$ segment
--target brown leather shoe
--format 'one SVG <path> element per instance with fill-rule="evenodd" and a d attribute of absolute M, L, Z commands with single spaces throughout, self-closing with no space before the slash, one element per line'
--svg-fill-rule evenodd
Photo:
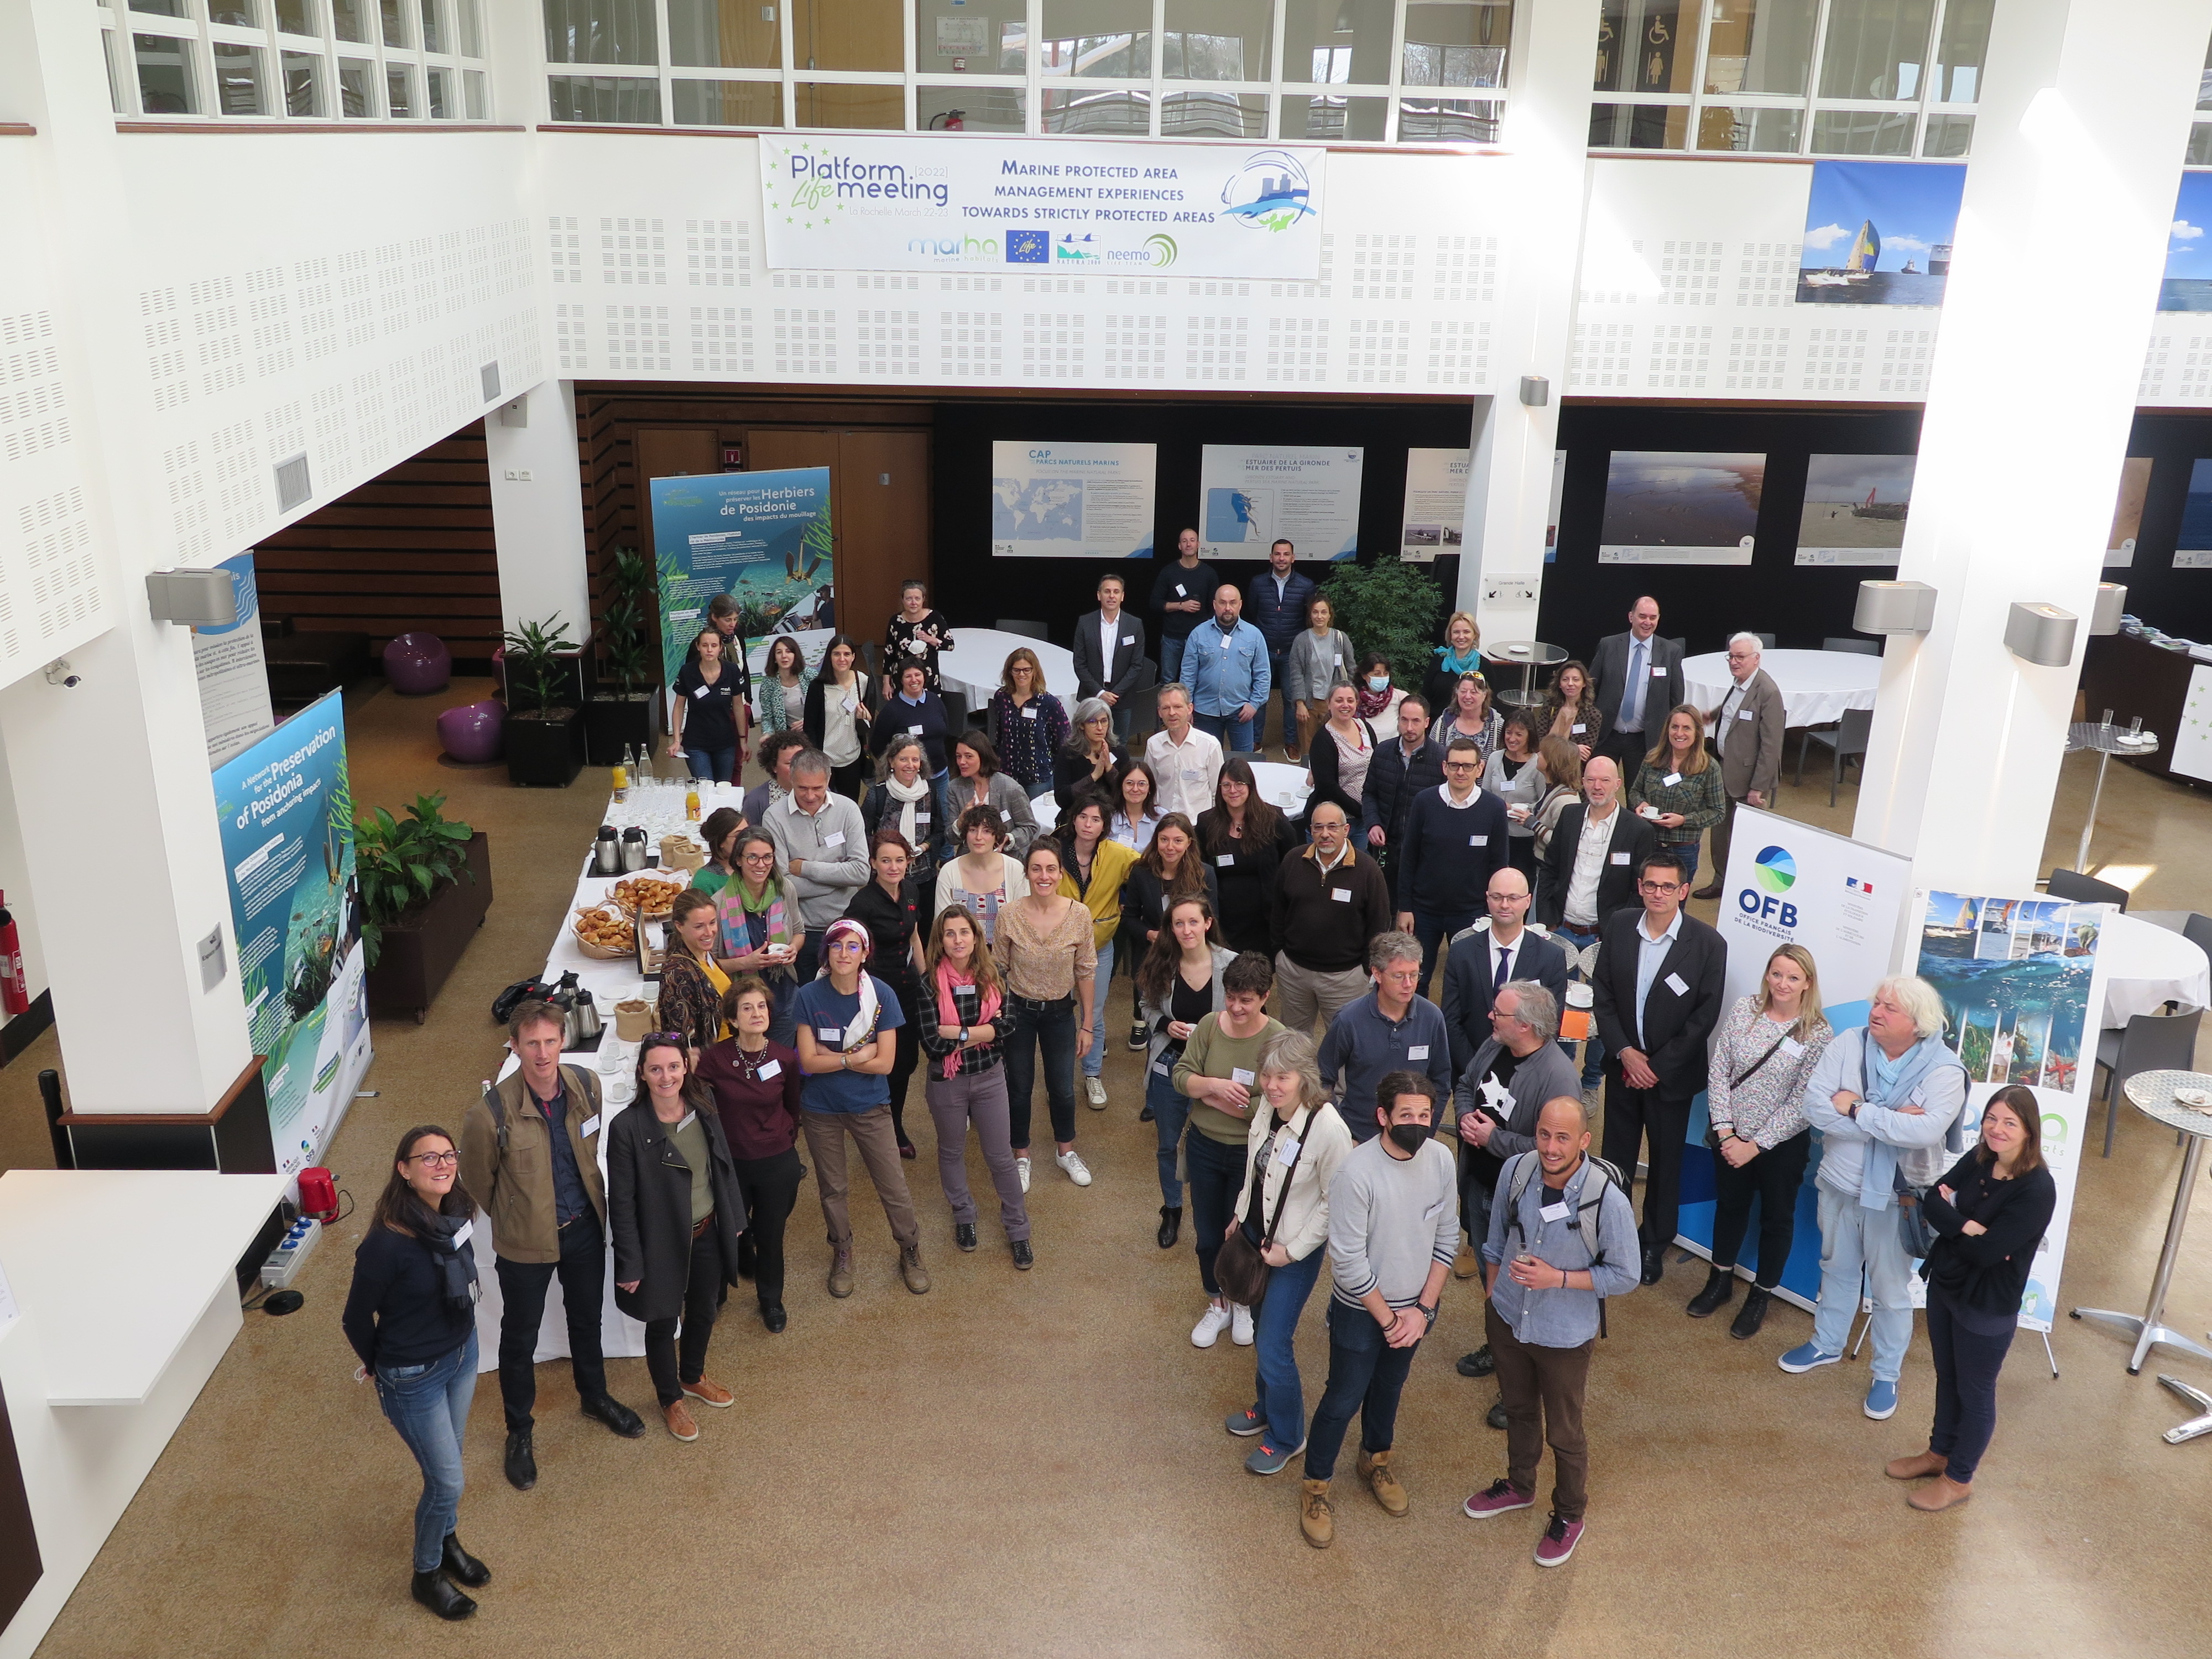
<path fill-rule="evenodd" d="M 1409 1500 L 1403 1486 L 1395 1478 L 1389 1467 L 1391 1454 L 1389 1450 L 1370 1455 L 1363 1449 L 1358 1455 L 1356 1467 L 1358 1476 L 1368 1484 L 1378 1504 L 1393 1517 L 1404 1517 L 1409 1511 Z"/>
<path fill-rule="evenodd" d="M 1925 1512 L 1939 1512 L 1967 1502 L 1972 1496 L 1972 1484 L 1961 1484 L 1952 1480 L 1946 1475 L 1940 1474 L 1924 1486 L 1916 1488 L 1908 1494 L 1907 1502 L 1910 1506 Z"/>
<path fill-rule="evenodd" d="M 827 1279 L 827 1289 L 833 1297 L 842 1298 L 850 1297 L 854 1290 L 851 1245 L 848 1242 L 834 1247 L 833 1260 Z"/>
<path fill-rule="evenodd" d="M 1333 1511 L 1328 1498 L 1330 1481 L 1325 1480 L 1304 1480 L 1302 1484 L 1300 1526 L 1303 1536 L 1311 1547 L 1324 1549 L 1331 1546 L 1334 1537 Z"/>
<path fill-rule="evenodd" d="M 1889 1478 L 1900 1480 L 1914 1480 L 1942 1473 L 1948 1465 L 1948 1456 L 1931 1450 L 1893 1459 L 1886 1464 L 1885 1472 Z"/>
<path fill-rule="evenodd" d="M 927 1293 L 931 1288 L 931 1280 L 922 1264 L 918 1243 L 902 1247 L 900 1265 L 902 1275 L 909 1291 L 917 1295 Z"/>
<path fill-rule="evenodd" d="M 683 1385 L 683 1392 L 688 1397 L 707 1406 L 718 1408 L 727 1408 L 734 1403 L 734 1394 L 715 1382 L 703 1377 L 697 1382 Z"/>
<path fill-rule="evenodd" d="M 684 1401 L 680 1400 L 663 1407 L 664 1419 L 669 1433 L 679 1441 L 688 1443 L 695 1441 L 699 1437 L 699 1429 Z"/>
<path fill-rule="evenodd" d="M 1453 1273 L 1455 1279 L 1464 1280 L 1474 1278 L 1480 1272 L 1481 1263 L 1480 1256 L 1473 1248 L 1462 1245 L 1457 1253 L 1453 1267 Z"/>

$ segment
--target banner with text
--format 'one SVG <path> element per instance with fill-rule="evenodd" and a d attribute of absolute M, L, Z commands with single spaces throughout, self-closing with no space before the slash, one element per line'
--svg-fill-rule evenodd
<path fill-rule="evenodd" d="M 234 622 L 227 625 L 195 625 L 192 641 L 210 767 L 216 768 L 272 729 L 275 721 L 268 680 L 252 553 L 247 551 L 222 562 L 218 568 L 230 574 L 238 612 Z"/>
<path fill-rule="evenodd" d="M 1404 505 L 1401 520 L 1401 559 L 1407 562 L 1432 562 L 1439 552 L 1449 555 L 1462 552 L 1464 538 L 1464 513 L 1470 465 L 1469 450 L 1413 447 L 1408 449 Z"/>
<path fill-rule="evenodd" d="M 830 469 L 816 468 L 678 477 L 649 480 L 665 684 L 672 685 L 705 623 L 707 608 L 714 596 L 727 593 L 739 606 L 739 633 L 749 641 L 769 635 L 832 628 L 835 594 Z"/>
<path fill-rule="evenodd" d="M 998 556 L 1076 556 L 1101 559 L 1148 558 L 1152 555 L 1157 447 L 1151 443 L 1087 443 L 1054 444 L 994 441 L 991 514 L 992 552 Z"/>
<path fill-rule="evenodd" d="M 1815 958 L 1824 1014 L 1836 1031 L 1863 1026 L 1874 986 L 1891 971 L 1911 889 L 1911 861 L 1897 854 L 1769 812 L 1741 805 L 1736 811 L 1717 926 L 1729 948 L 1724 1014 L 1738 998 L 1757 993 L 1774 948 L 1787 942 L 1801 945 Z M 1692 1110 L 1681 1182 L 1680 1238 L 1701 1254 L 1711 1254 L 1715 1193 L 1712 1152 L 1704 1142 L 1708 1122 L 1702 1094 Z M 1812 1307 L 1820 1290 L 1820 1243 L 1814 1182 L 1820 1152 L 1816 1144 L 1799 1192 L 1792 1248 L 1782 1276 L 1781 1293 L 1801 1306 Z M 1739 1266 L 1756 1267 L 1758 1224 L 1756 1210 L 1739 1257 Z"/>
<path fill-rule="evenodd" d="M 848 137 L 819 134 L 759 137 L 768 264 L 774 270 L 996 271 L 1007 274 L 1170 270 L 1185 276 L 1313 280 L 1320 276 L 1323 148 L 1127 143 L 986 137 Z"/>
<path fill-rule="evenodd" d="M 1207 445 L 1202 447 L 1200 532 L 1201 554 L 1254 560 L 1264 558 L 1274 539 L 1290 539 L 1303 560 L 1350 560 L 1356 557 L 1364 449 L 1284 446 L 1264 447 Z"/>
<path fill-rule="evenodd" d="M 332 691 L 216 769 L 212 779 L 224 854 L 239 976 L 255 1052 L 265 1056 L 262 1076 L 278 1172 L 289 1178 L 317 1160 L 347 1108 L 370 1056 L 351 798 L 340 693 Z"/>
<path fill-rule="evenodd" d="M 2003 897 L 1927 891 L 1915 942 L 1917 973 L 1942 994 L 1946 1012 L 1945 1041 L 1967 1067 L 1970 1091 L 1961 1132 L 1971 1145 L 1989 1097 L 2008 1085 L 2026 1085 L 2035 1097 L 2041 1121 L 2041 1154 L 2057 1185 L 2057 1206 L 2028 1275 L 2018 1322 L 2031 1330 L 2047 1333 L 2051 1327 L 2088 1116 L 2106 969 L 2099 939 L 2110 908 L 2035 896 Z"/>

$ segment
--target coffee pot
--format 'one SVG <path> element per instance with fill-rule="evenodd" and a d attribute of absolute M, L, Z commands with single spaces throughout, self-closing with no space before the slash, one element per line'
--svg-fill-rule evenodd
<path fill-rule="evenodd" d="M 592 873 L 600 876 L 614 876 L 622 872 L 621 847 L 617 832 L 611 825 L 602 825 L 599 830 L 593 845 L 592 856 Z"/>
<path fill-rule="evenodd" d="M 646 869 L 650 862 L 645 830 L 638 826 L 631 826 L 623 830 L 621 839 L 621 868 L 623 873 L 634 873 Z"/>

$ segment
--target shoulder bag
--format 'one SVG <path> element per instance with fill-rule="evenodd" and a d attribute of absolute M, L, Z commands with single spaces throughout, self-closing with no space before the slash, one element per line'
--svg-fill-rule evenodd
<path fill-rule="evenodd" d="M 1302 1134 L 1286 1171 L 1266 1235 L 1257 1248 L 1248 1240 L 1242 1222 L 1230 1231 L 1215 1261 L 1215 1278 L 1227 1300 L 1255 1309 L 1264 1298 L 1273 1267 L 1264 1259 L 1264 1250 L 1273 1244 L 1299 1161 L 1312 1132 L 1314 1113 L 1309 1109 Z M 1264 1190 L 1265 1160 L 1255 1173 Z"/>
<path fill-rule="evenodd" d="M 1784 1035 L 1749 1066 L 1730 1079 L 1729 1087 L 1732 1091 L 1747 1081 L 1761 1069 L 1790 1038 L 1790 1032 L 1784 1031 Z M 1723 1139 L 1709 1122 L 1705 1139 L 1708 1147 L 1717 1151 Z"/>

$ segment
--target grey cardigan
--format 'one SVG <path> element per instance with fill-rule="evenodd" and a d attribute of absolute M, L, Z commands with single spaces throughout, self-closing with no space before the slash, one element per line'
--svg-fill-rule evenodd
<path fill-rule="evenodd" d="M 1503 775 L 1504 750 L 1501 743 L 1488 757 L 1480 787 L 1500 798 L 1507 805 L 1520 805 L 1534 809 L 1542 799 L 1549 786 L 1534 756 L 1522 764 L 1519 771 L 1509 783 Z M 1532 839 L 1535 829 L 1532 822 L 1511 823 L 1510 836 L 1516 841 Z"/>
<path fill-rule="evenodd" d="M 1008 837 L 1004 851 L 1018 861 L 1024 860 L 1039 830 L 1029 797 L 1018 781 L 1004 771 L 994 773 L 988 782 L 988 804 L 999 811 Z M 946 780 L 948 823 L 946 827 L 947 839 L 965 851 L 957 827 L 958 817 L 975 801 L 967 780 L 954 775 Z"/>
<path fill-rule="evenodd" d="M 1301 629 L 1287 653 L 1282 690 L 1295 701 L 1323 703 L 1334 685 L 1352 684 L 1353 646 L 1343 630 L 1332 629 L 1325 643 L 1316 640 L 1310 627 Z"/>
<path fill-rule="evenodd" d="M 1170 1011 L 1155 1006 L 1139 996 L 1140 1012 L 1147 1031 L 1147 1075 L 1162 1062 L 1161 1058 L 1170 1041 L 1164 1027 Z M 1214 1012 L 1219 1012 L 1225 1004 L 1221 976 L 1227 965 L 1236 959 L 1237 952 L 1220 947 L 1213 947 L 1212 994 Z"/>
<path fill-rule="evenodd" d="M 1506 1122 L 1493 1132 L 1486 1150 L 1500 1161 L 1534 1150 L 1534 1129 L 1544 1103 L 1562 1096 L 1579 1099 L 1582 1092 L 1576 1065 L 1556 1042 L 1547 1042 L 1516 1065 L 1510 1091 L 1513 1103 Z M 1502 1047 L 1494 1036 L 1483 1042 L 1455 1086 L 1452 1099 L 1455 1119 L 1470 1112 L 1478 1103 L 1479 1084 Z"/>

